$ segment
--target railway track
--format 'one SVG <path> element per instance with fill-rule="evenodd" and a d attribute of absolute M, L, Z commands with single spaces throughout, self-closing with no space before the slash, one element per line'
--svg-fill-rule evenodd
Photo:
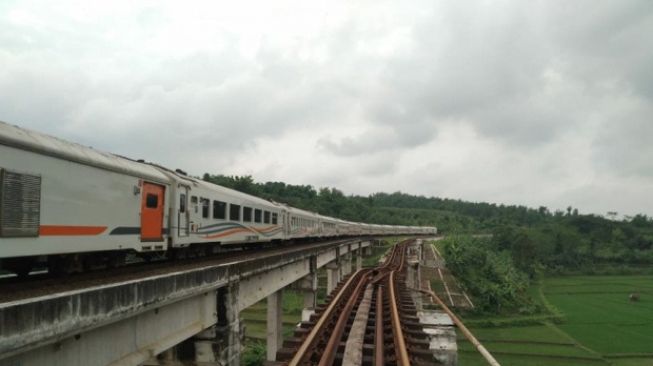
<path fill-rule="evenodd" d="M 435 365 L 436 362 L 429 348 L 429 341 L 418 320 L 413 302 L 405 283 L 405 264 L 406 248 L 410 241 L 405 241 L 395 246 L 383 264 L 375 268 L 361 269 L 342 281 L 327 299 L 326 305 L 319 307 L 309 321 L 303 323 L 297 328 L 293 337 L 285 341 L 283 347 L 277 354 L 277 362 L 269 364 L 280 365 L 375 365 Z"/>

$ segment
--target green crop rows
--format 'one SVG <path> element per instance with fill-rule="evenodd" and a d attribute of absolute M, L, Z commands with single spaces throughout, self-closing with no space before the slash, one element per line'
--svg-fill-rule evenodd
<path fill-rule="evenodd" d="M 632 366 L 653 364 L 653 278 L 649 276 L 570 276 L 545 279 L 533 292 L 540 292 L 543 305 L 561 316 L 555 322 L 546 320 L 534 325 L 525 325 L 538 317 L 493 318 L 471 317 L 467 320 L 476 336 L 494 355 L 502 365 L 607 365 Z M 463 339 L 459 339 L 459 365 L 485 365 L 483 361 L 470 343 Z M 640 301 L 629 301 L 629 293 L 640 293 Z M 501 324 L 501 326 L 486 326 L 489 324 Z"/>

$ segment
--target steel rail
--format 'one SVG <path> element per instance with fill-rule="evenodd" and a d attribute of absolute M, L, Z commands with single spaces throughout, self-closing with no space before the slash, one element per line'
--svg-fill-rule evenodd
<path fill-rule="evenodd" d="M 406 366 L 410 365 L 410 362 L 401 324 L 397 304 L 398 299 L 395 294 L 394 283 L 394 277 L 395 271 L 391 271 L 389 279 L 389 288 L 391 312 L 391 319 L 394 338 L 396 361 L 399 366 Z"/>
<path fill-rule="evenodd" d="M 495 366 L 500 366 L 500 364 L 490 353 L 475 337 L 471 332 L 434 292 L 430 290 L 419 289 L 419 291 L 427 294 L 442 307 L 442 308 L 452 319 L 458 328 L 462 331 L 465 336 L 476 348 L 479 352 L 490 365 Z"/>
<path fill-rule="evenodd" d="M 375 366 L 384 366 L 385 363 L 384 358 L 385 349 L 384 351 L 384 340 L 383 317 L 383 286 L 379 285 L 377 289 L 376 308 L 375 336 L 374 343 L 375 341 L 375 351 L 374 362 Z"/>
<path fill-rule="evenodd" d="M 350 315 L 362 292 L 367 283 L 369 277 L 368 274 L 363 274 L 346 303 L 344 307 L 341 311 L 336 324 L 332 332 L 318 365 L 321 366 L 331 366 L 333 363 Z"/>
<path fill-rule="evenodd" d="M 306 357 L 309 356 L 308 351 L 313 347 L 317 337 L 324 327 L 328 319 L 331 318 L 332 314 L 339 303 L 343 295 L 357 276 L 365 270 L 361 269 L 355 272 L 347 281 L 340 291 L 338 293 L 335 298 L 333 298 L 326 310 L 322 314 L 319 319 L 306 338 L 298 350 L 288 364 L 290 366 L 297 366 L 304 362 Z"/>
<path fill-rule="evenodd" d="M 400 309 L 402 305 L 395 286 L 395 281 L 399 273 L 405 269 L 405 260 L 408 240 L 393 247 L 386 257 L 383 263 L 375 269 L 362 269 L 355 272 L 339 289 L 299 347 L 288 364 L 293 366 L 303 364 L 316 363 L 320 366 L 330 366 L 334 364 L 343 338 L 351 319 L 351 314 L 357 305 L 366 286 L 372 285 L 376 287 L 376 300 L 375 329 L 373 335 L 373 340 L 375 348 L 373 362 L 374 366 L 383 366 L 387 361 L 387 352 L 389 347 L 393 347 L 395 356 L 394 363 L 403 366 L 411 365 L 407 344 L 401 322 Z M 389 320 L 394 340 L 390 341 L 386 339 L 385 326 Z M 389 304 L 389 310 L 385 310 L 386 300 Z"/>

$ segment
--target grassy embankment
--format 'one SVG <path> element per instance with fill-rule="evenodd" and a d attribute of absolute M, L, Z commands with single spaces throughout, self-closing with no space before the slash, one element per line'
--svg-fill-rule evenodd
<path fill-rule="evenodd" d="M 490 351 L 502 365 L 614 365 L 622 366 L 653 365 L 653 277 L 649 275 L 615 275 L 611 276 L 574 276 L 545 278 L 530 288 L 529 293 L 543 311 L 539 314 L 523 316 L 491 316 L 463 314 L 464 321 L 477 337 Z M 461 366 L 486 364 L 467 340 L 459 337 L 459 359 Z M 631 292 L 640 292 L 640 301 L 634 302 L 628 301 Z"/>

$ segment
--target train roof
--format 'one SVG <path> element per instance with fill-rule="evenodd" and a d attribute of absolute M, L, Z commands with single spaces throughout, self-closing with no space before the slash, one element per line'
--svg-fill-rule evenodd
<path fill-rule="evenodd" d="M 200 187 L 205 189 L 218 192 L 222 195 L 251 202 L 252 203 L 263 206 L 274 206 L 281 209 L 284 205 L 255 196 L 209 182 L 199 179 L 183 175 L 173 172 L 166 168 L 159 167 L 173 174 L 178 181 L 187 182 L 191 182 L 192 185 L 196 187 Z"/>
<path fill-rule="evenodd" d="M 319 218 L 322 216 L 318 214 L 318 213 L 301 209 L 289 206 L 286 206 L 288 210 L 290 213 L 299 214 L 312 217 L 315 218 Z"/>
<path fill-rule="evenodd" d="M 52 136 L 26 129 L 0 121 L 0 145 L 5 145 L 82 164 L 96 167 L 159 182 L 168 182 L 168 177 L 152 166 L 119 156 L 101 151 Z"/>

